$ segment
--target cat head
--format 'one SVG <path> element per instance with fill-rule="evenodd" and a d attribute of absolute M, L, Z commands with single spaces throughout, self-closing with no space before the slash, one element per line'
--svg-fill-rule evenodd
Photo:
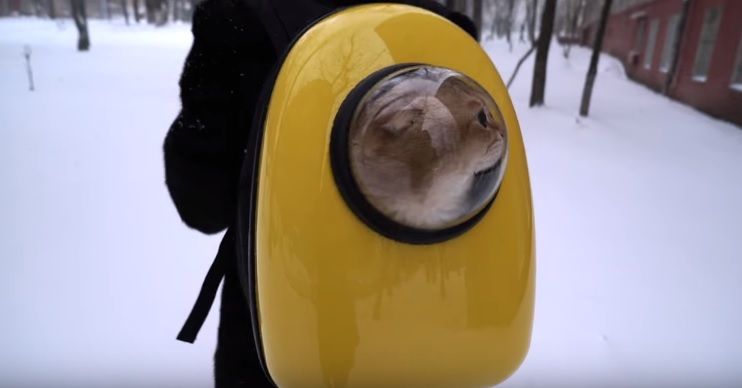
<path fill-rule="evenodd" d="M 377 89 L 366 101 L 359 111 L 350 134 L 351 162 L 355 177 L 369 201 L 383 213 L 402 223 L 421 228 L 432 228 L 457 220 L 479 204 L 473 203 L 471 192 L 476 176 L 498 166 L 506 151 L 506 132 L 501 120 L 493 115 L 493 106 L 487 93 L 452 71 L 423 68 L 396 77 Z"/>

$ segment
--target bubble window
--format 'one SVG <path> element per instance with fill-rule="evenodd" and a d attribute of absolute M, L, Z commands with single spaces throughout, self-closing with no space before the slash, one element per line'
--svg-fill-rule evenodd
<path fill-rule="evenodd" d="M 502 182 L 507 163 L 508 135 L 504 121 L 496 103 L 486 90 L 471 78 L 449 69 L 423 65 L 400 65 L 379 71 L 361 82 L 349 95 L 340 108 L 334 125 L 331 142 L 331 156 L 334 176 L 343 198 L 356 215 L 375 231 L 390 238 L 409 243 L 434 243 L 452 238 L 468 230 L 484 215 L 494 200 Z"/>

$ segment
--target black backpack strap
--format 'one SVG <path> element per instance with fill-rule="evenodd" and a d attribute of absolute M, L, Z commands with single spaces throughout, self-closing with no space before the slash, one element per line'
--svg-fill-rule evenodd
<path fill-rule="evenodd" d="M 197 336 L 210 311 L 214 301 L 218 290 L 226 271 L 226 266 L 225 259 L 235 256 L 229 254 L 225 250 L 235 248 L 229 242 L 234 240 L 230 234 L 234 233 L 231 226 L 225 234 L 219 248 L 216 256 L 203 282 L 202 287 L 195 303 L 187 319 L 177 337 L 177 340 L 189 343 L 194 343 Z"/>
<path fill-rule="evenodd" d="M 276 51 L 278 58 L 283 58 L 286 51 L 295 39 L 308 27 L 323 16 L 332 12 L 335 9 L 312 0 L 247 0 L 260 17 Z M 222 252 L 225 248 L 233 249 L 233 246 L 226 247 L 224 242 L 231 239 L 225 235 L 218 252 L 204 280 L 196 301 L 187 319 L 177 337 L 181 341 L 190 343 L 194 342 L 211 309 L 226 269 L 225 259 L 233 256 Z M 231 227 L 226 233 L 232 233 Z"/>
<path fill-rule="evenodd" d="M 196 301 L 187 319 L 177 337 L 178 340 L 189 343 L 194 343 L 199 331 L 206 319 L 216 297 L 217 292 L 224 275 L 224 265 L 220 259 L 220 255 L 217 255 L 210 268 L 205 278 Z"/>
<path fill-rule="evenodd" d="M 316 20 L 331 11 L 329 7 L 321 5 L 312 0 L 254 0 L 249 3 L 259 15 L 280 59 L 283 55 L 295 38 Z M 225 246 L 227 241 L 233 241 L 230 236 L 225 235 L 214 260 L 204 280 L 196 301 L 187 319 L 177 337 L 178 340 L 189 343 L 195 342 L 197 336 L 211 309 L 220 285 L 226 270 L 226 264 L 223 260 L 235 256 L 224 253 L 224 249 L 235 249 L 232 245 Z M 231 226 L 226 233 L 233 233 Z"/>

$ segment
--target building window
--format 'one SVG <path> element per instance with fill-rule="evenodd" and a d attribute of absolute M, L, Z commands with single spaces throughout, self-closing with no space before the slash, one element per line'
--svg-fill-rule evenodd
<path fill-rule="evenodd" d="M 644 18 L 640 18 L 638 21 L 638 26 L 635 44 L 634 51 L 638 53 L 640 52 L 643 45 L 646 20 Z"/>
<path fill-rule="evenodd" d="M 734 67 L 732 73 L 732 78 L 731 87 L 739 91 L 742 91 L 742 35 L 740 38 L 740 42 L 738 45 L 736 58 Z"/>
<path fill-rule="evenodd" d="M 695 61 L 693 71 L 693 79 L 702 82 L 706 80 L 709 70 L 716 38 L 718 31 L 722 14 L 721 6 L 713 6 L 705 12 L 701 34 L 697 48 Z"/>
<path fill-rule="evenodd" d="M 662 72 L 668 72 L 672 60 L 675 54 L 675 49 L 676 39 L 678 39 L 680 14 L 675 14 L 670 17 L 668 21 L 660 66 L 659 70 Z"/>
<path fill-rule="evenodd" d="M 659 19 L 653 19 L 650 23 L 649 33 L 645 51 L 644 56 L 644 67 L 647 69 L 651 69 L 652 61 L 654 53 L 659 24 Z"/>

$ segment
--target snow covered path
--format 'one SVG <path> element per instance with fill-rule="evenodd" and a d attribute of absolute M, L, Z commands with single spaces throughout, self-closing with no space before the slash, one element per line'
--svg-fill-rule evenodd
<path fill-rule="evenodd" d="M 70 21 L 61 26 L 47 21 L 0 18 L 0 198 L 0 386 L 66 381 L 71 386 L 118 381 L 123 386 L 209 386 L 217 314 L 211 314 L 196 345 L 186 345 L 174 340 L 219 243 L 219 237 L 206 237 L 186 229 L 179 221 L 163 184 L 161 141 L 178 108 L 177 79 L 191 40 L 187 25 L 159 29 L 91 21 L 92 52 L 82 54 L 75 51 L 76 33 Z M 742 248 L 742 129 L 709 118 L 626 80 L 617 61 L 603 56 L 589 119 L 576 119 L 589 51 L 575 48 L 567 61 L 555 43 L 550 60 L 545 108 L 528 109 L 532 60 L 525 63 L 511 91 L 525 136 L 533 186 L 537 231 L 537 311 L 531 352 L 523 366 L 503 387 L 559 387 L 742 386 Z M 517 46 L 512 54 L 501 42 L 484 44 L 506 79 L 525 48 Z M 31 45 L 36 90 L 29 93 L 22 45 Z"/>

